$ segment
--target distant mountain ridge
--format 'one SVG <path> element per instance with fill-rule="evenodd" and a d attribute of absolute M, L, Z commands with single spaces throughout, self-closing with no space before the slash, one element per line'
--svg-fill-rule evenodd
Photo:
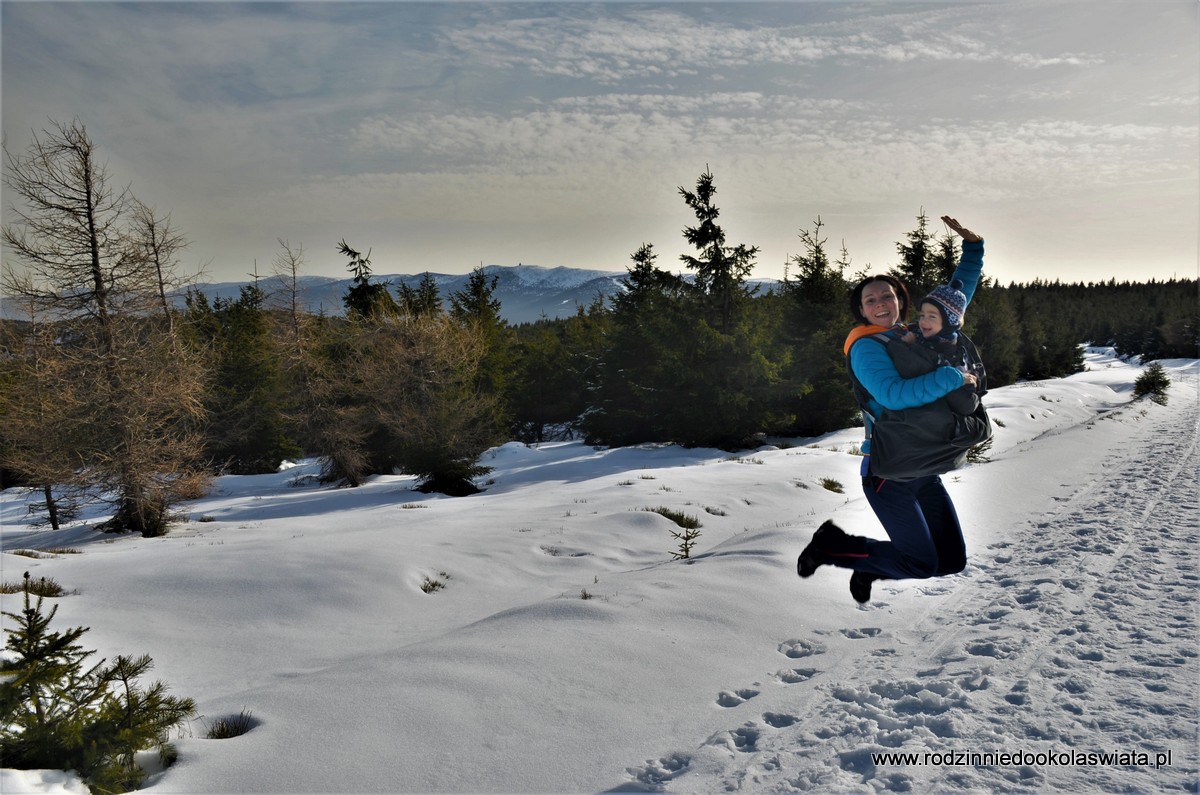
<path fill-rule="evenodd" d="M 607 271 L 567 267 L 548 267 L 533 265 L 502 266 L 489 264 L 482 269 L 487 276 L 496 278 L 494 297 L 501 302 L 500 315 L 511 324 L 535 322 L 540 319 L 555 319 L 573 316 L 579 306 L 588 307 L 600 296 L 610 306 L 612 297 L 624 291 L 623 281 L 628 275 L 628 271 Z M 301 307 L 308 312 L 340 315 L 345 312 L 343 298 L 352 285 L 352 279 L 307 274 L 298 278 Z M 245 280 L 195 284 L 191 289 L 198 291 L 212 303 L 217 299 L 236 300 L 242 287 L 251 282 Z M 470 275 L 431 273 L 444 304 L 448 309 L 451 295 L 465 288 Z M 413 274 L 372 274 L 372 283 L 387 284 L 394 297 L 398 284 L 405 284 L 416 289 L 426 272 Z M 268 296 L 269 305 L 279 305 L 288 292 L 283 277 L 272 275 L 259 278 L 257 282 Z M 0 318 L 21 317 L 7 298 L 0 299 Z M 779 283 L 771 279 L 751 279 L 750 283 L 766 290 Z M 186 289 L 171 294 L 176 307 L 184 308 Z M 685 273 L 683 278 L 691 279 L 694 275 Z"/>
<path fill-rule="evenodd" d="M 628 275 L 626 271 L 604 271 L 563 267 L 547 267 L 531 265 L 506 266 L 491 265 L 482 267 L 485 275 L 496 278 L 495 298 L 501 302 L 501 316 L 511 324 L 566 317 L 574 314 L 579 306 L 590 306 L 599 295 L 606 301 L 623 290 L 622 280 Z M 301 302 L 308 311 L 339 315 L 344 312 L 343 297 L 352 285 L 351 277 L 301 276 L 298 280 Z M 193 287 L 213 302 L 216 298 L 236 300 L 247 281 L 198 284 Z M 448 307 L 451 295 L 464 289 L 471 274 L 440 274 L 431 272 L 444 304 Z M 416 288 L 426 275 L 422 272 L 415 274 L 372 274 L 371 281 L 378 284 L 388 284 L 393 294 L 400 283 Z M 286 292 L 283 279 L 277 276 L 259 278 L 258 285 L 269 295 L 280 296 Z M 182 304 L 183 297 L 180 293 L 175 299 Z"/>

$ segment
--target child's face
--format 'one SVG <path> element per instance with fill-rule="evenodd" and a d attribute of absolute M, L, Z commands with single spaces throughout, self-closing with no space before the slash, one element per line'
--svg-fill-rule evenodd
<path fill-rule="evenodd" d="M 935 336 L 941 333 L 943 329 L 943 323 L 941 314 L 937 307 L 928 302 L 921 304 L 918 319 L 918 325 L 923 337 L 928 338 Z"/>

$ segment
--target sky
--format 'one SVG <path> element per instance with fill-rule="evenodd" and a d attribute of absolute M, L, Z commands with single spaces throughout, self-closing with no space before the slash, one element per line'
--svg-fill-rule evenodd
<path fill-rule="evenodd" d="M 83 122 L 115 181 L 171 219 L 191 242 L 180 263 L 216 282 L 269 272 L 285 241 L 304 250 L 306 274 L 345 276 L 346 259 L 335 250 L 340 239 L 370 254 L 376 273 L 464 273 L 481 265 L 541 265 L 623 271 L 643 242 L 653 244 L 659 267 L 679 273 L 689 247 L 681 232 L 696 221 L 678 193 L 711 169 L 728 245 L 758 246 L 754 277 L 779 278 L 818 219 L 832 254 L 845 246 L 853 272 L 882 272 L 898 263 L 897 245 L 926 212 L 933 232 L 945 232 L 939 216 L 950 215 L 987 239 L 986 273 L 1003 283 L 1050 279 L 1074 282 L 1197 278 L 1200 214 L 1200 8 L 1194 0 L 877 3 L 699 3 L 20 2 L 2 1 L 0 112 L 7 151 L 19 155 L 52 120 Z"/>

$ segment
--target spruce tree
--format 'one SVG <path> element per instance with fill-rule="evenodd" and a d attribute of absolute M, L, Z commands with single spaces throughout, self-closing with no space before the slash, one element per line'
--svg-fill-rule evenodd
<path fill-rule="evenodd" d="M 582 426 L 590 443 L 616 445 L 672 440 L 678 431 L 673 427 L 694 374 L 687 371 L 694 354 L 696 319 L 692 310 L 697 289 L 678 276 L 657 268 L 653 244 L 644 244 L 631 256 L 632 264 L 622 282 L 625 289 L 613 297 L 612 324 L 607 347 L 598 363 L 596 388 Z"/>
<path fill-rule="evenodd" d="M 906 242 L 897 243 L 897 249 L 901 259 L 900 264 L 891 270 L 891 274 L 904 282 L 914 300 L 928 293 L 937 283 L 937 273 L 934 266 L 936 252 L 935 237 L 928 227 L 928 219 L 922 207 L 917 217 L 918 227 L 906 234 Z"/>
<path fill-rule="evenodd" d="M 461 323 L 469 323 L 488 328 L 497 328 L 507 324 L 501 316 L 501 302 L 494 296 L 500 278 L 496 275 L 488 275 L 483 267 L 477 267 L 471 273 L 464 288 L 451 294 L 451 315 Z"/>
<path fill-rule="evenodd" d="M 413 316 L 431 316 L 439 314 L 443 311 L 442 301 L 436 279 L 427 271 L 422 277 L 416 288 L 402 282 L 398 286 L 397 290 L 400 300 L 400 306 L 403 311 Z"/>
<path fill-rule="evenodd" d="M 517 328 L 513 375 L 509 390 L 513 432 L 520 441 L 534 443 L 550 439 L 570 438 L 588 408 L 592 390 L 596 387 L 600 363 L 608 343 L 612 313 L 606 308 L 603 296 L 598 296 L 588 307 L 580 305 L 573 317 L 544 320 Z"/>
<path fill-rule="evenodd" d="M 1022 336 L 1016 311 L 1012 305 L 1008 294 L 995 286 L 993 280 L 982 278 L 964 320 L 964 330 L 976 344 L 986 369 L 988 388 L 992 389 L 1010 384 L 1017 380 L 1021 363 L 1020 348 Z"/>
<path fill-rule="evenodd" d="M 443 307 L 439 288 L 436 280 L 431 273 L 425 272 L 418 286 L 416 306 L 418 313 L 432 316 L 442 313 Z"/>
<path fill-rule="evenodd" d="M 680 258 L 696 272 L 696 301 L 685 310 L 693 322 L 686 338 L 673 338 L 683 349 L 682 367 L 675 388 L 675 408 L 667 415 L 669 439 L 690 446 L 714 446 L 734 450 L 754 443 L 754 436 L 776 421 L 774 394 L 780 378 L 778 361 L 771 355 L 769 317 L 752 304 L 756 290 L 747 283 L 759 247 L 742 244 L 732 247 L 726 245 L 726 233 L 716 222 L 720 211 L 713 202 L 716 191 L 710 170 L 699 177 L 695 193 L 679 187 L 679 192 L 700 223 L 683 229 L 685 239 L 698 249 L 699 256 L 684 255 Z"/>
<path fill-rule="evenodd" d="M 497 429 L 506 426 L 509 418 L 508 395 L 508 383 L 513 367 L 513 352 L 514 334 L 501 314 L 501 302 L 495 295 L 499 279 L 496 275 L 489 276 L 481 266 L 472 271 L 463 289 L 453 292 L 450 298 L 450 315 L 459 325 L 472 330 L 483 340 L 485 354 L 476 371 L 477 387 L 483 393 L 497 398 L 496 415 Z"/>
<path fill-rule="evenodd" d="M 348 257 L 350 261 L 347 266 L 352 275 L 352 285 L 343 298 L 343 302 L 348 314 L 366 318 L 378 315 L 395 315 L 398 309 L 385 283 L 375 283 L 371 282 L 372 272 L 369 250 L 365 255 L 354 249 L 343 239 L 338 245 L 337 250 Z"/>
<path fill-rule="evenodd" d="M 931 288 L 937 285 L 948 284 L 952 281 L 953 275 L 958 266 L 960 255 L 957 236 L 950 234 L 944 234 L 935 238 L 934 247 L 929 259 L 927 273 Z"/>
<path fill-rule="evenodd" d="M 1154 362 L 1148 366 L 1136 380 L 1133 395 L 1134 399 L 1149 396 L 1152 401 L 1160 405 L 1166 405 L 1168 401 L 1168 392 L 1171 382 L 1171 378 L 1160 363 Z"/>
<path fill-rule="evenodd" d="M 726 235 L 722 227 L 716 223 L 720 210 L 713 202 L 716 190 L 712 173 L 708 169 L 698 178 L 695 193 L 681 187 L 677 190 L 699 221 L 698 226 L 686 226 L 683 231 L 685 239 L 699 251 L 699 256 L 681 255 L 681 259 L 689 269 L 696 271 L 696 284 L 702 294 L 708 297 L 707 303 L 712 313 L 708 321 L 724 334 L 731 334 L 736 314 L 754 292 L 747 288 L 746 281 L 753 267 L 755 256 L 759 249 L 741 244 L 735 247 L 726 246 Z"/>
<path fill-rule="evenodd" d="M 236 301 L 217 299 L 214 307 L 189 295 L 187 320 L 195 336 L 207 350 L 214 375 L 207 399 L 208 419 L 205 453 L 214 465 L 232 474 L 255 474 L 275 471 L 282 460 L 300 455 L 301 451 L 286 430 L 285 410 L 288 397 L 283 370 L 283 360 L 270 317 L 264 306 L 266 295 L 256 282 L 243 286 Z"/>
<path fill-rule="evenodd" d="M 852 424 L 858 413 L 857 405 L 850 390 L 842 346 L 846 329 L 845 298 L 851 287 L 843 276 L 851 261 L 844 247 L 838 260 L 831 261 L 826 250 L 827 239 L 821 235 L 823 224 L 818 216 L 812 230 L 802 229 L 799 235 L 805 252 L 791 257 L 783 285 L 784 311 L 783 330 L 788 357 L 784 372 L 789 389 L 786 407 L 792 416 L 791 425 L 784 430 L 795 435 L 813 436 Z"/>

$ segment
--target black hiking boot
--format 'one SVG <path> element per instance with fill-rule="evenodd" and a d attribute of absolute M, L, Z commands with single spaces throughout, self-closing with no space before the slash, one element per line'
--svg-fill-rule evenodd
<path fill-rule="evenodd" d="M 849 583 L 849 587 L 851 594 L 857 603 L 864 604 L 870 601 L 872 585 L 874 581 L 885 578 L 875 574 L 856 571 L 852 573 Z"/>
<path fill-rule="evenodd" d="M 828 551 L 833 547 L 844 543 L 849 536 L 831 521 L 827 520 L 818 528 L 810 542 L 799 555 L 797 565 L 797 572 L 800 577 L 805 578 L 812 576 L 818 567 L 829 562 Z"/>

